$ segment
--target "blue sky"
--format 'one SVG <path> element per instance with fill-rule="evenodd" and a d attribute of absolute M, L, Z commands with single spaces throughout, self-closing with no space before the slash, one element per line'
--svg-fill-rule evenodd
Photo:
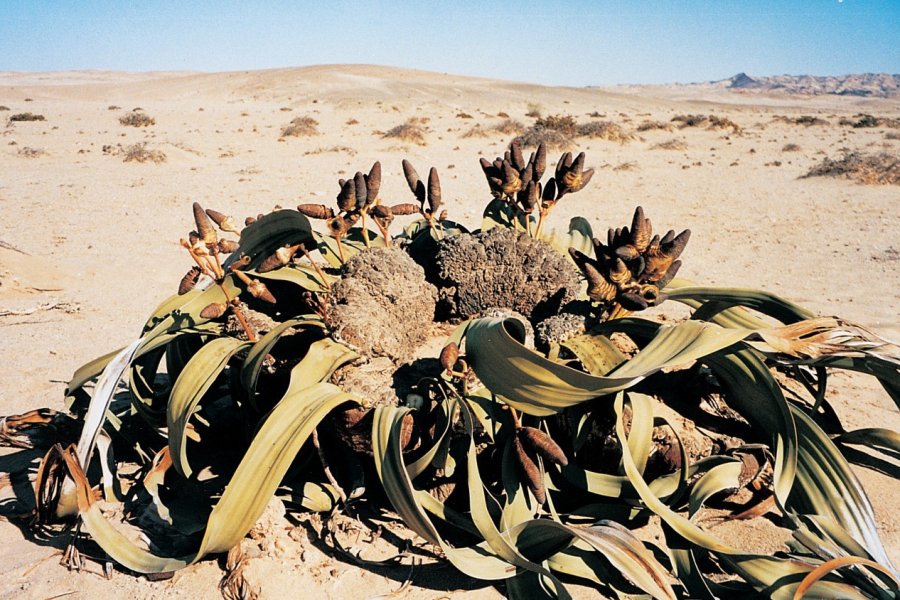
<path fill-rule="evenodd" d="M 827 75 L 866 72 L 900 73 L 900 0 L 601 1 L 548 2 L 492 0 L 424 3 L 373 1 L 363 4 L 339 0 L 314 2 L 205 0 L 128 2 L 123 0 L 0 0 L 0 71 L 44 71 L 77 69 L 226 71 L 340 63 L 370 63 L 540 83 L 581 86 L 626 83 L 690 82 L 723 79 L 741 71 L 754 75 L 799 74 Z"/>

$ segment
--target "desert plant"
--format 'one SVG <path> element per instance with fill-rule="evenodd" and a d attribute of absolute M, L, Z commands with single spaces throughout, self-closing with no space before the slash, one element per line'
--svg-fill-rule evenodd
<path fill-rule="evenodd" d="M 26 122 L 45 121 L 45 117 L 41 114 L 37 114 L 29 112 L 22 113 L 18 113 L 11 115 L 8 119 L 8 123 L 19 122 Z"/>
<path fill-rule="evenodd" d="M 159 150 L 147 148 L 147 142 L 141 142 L 122 148 L 120 153 L 123 157 L 123 162 L 131 162 L 144 163 L 151 162 L 155 164 L 164 163 L 167 159 L 165 153 Z"/>
<path fill-rule="evenodd" d="M 576 577 L 610 596 L 638 591 L 655 598 L 738 596 L 894 597 L 900 590 L 863 491 L 839 447 L 863 443 L 892 457 L 898 450 L 897 433 L 884 428 L 845 432 L 828 405 L 826 369 L 845 368 L 873 374 L 900 405 L 900 348 L 853 324 L 834 317 L 820 318 L 784 299 L 757 290 L 709 288 L 673 278 L 689 234 L 657 234 L 639 206 L 629 226 L 609 230 L 605 243 L 594 239 L 588 222 L 575 220 L 568 235 L 542 235 L 525 210 L 550 209 L 561 197 L 585 188 L 591 176 L 583 155 L 563 155 L 551 180 L 541 183 L 546 161 L 542 147 L 527 160 L 513 144 L 505 156 L 481 163 L 491 191 L 480 232 L 468 237 L 435 215 L 442 203 L 435 170 L 426 185 L 407 161 L 403 170 L 423 218 L 394 239 L 391 249 L 358 250 L 348 261 L 333 261 L 332 236 L 316 234 L 303 213 L 332 222 L 377 209 L 380 168 L 341 183 L 337 213 L 316 204 L 260 215 L 239 229 L 232 218 L 193 204 L 193 230 L 182 243 L 194 264 L 171 297 L 161 302 L 132 344 L 81 366 L 67 386 L 68 412 L 42 410 L 0 419 L 0 441 L 22 449 L 53 444 L 36 470 L 34 522 L 45 526 L 68 514 L 113 560 L 138 573 L 168 572 L 237 546 L 275 493 L 287 494 L 307 510 L 339 511 L 376 484 L 405 524 L 470 578 L 504 582 L 508 597 L 569 597 L 559 574 Z M 361 354 L 377 354 L 386 327 L 412 327 L 417 334 L 430 323 L 433 294 L 424 284 L 430 269 L 418 270 L 397 246 L 413 252 L 425 238 L 462 270 L 457 286 L 480 286 L 479 306 L 519 301 L 508 286 L 494 300 L 476 274 L 500 269 L 536 274 L 578 266 L 588 285 L 573 299 L 559 293 L 550 326 L 505 316 L 476 317 L 459 325 L 407 391 L 408 404 L 370 401 L 337 386 L 336 370 L 374 376 L 374 370 L 354 367 Z M 738 547 L 696 523 L 709 505 L 731 518 L 765 514 L 792 539 L 790 554 L 760 554 Z M 149 549 L 119 531 L 97 497 L 115 503 L 116 479 L 131 473 L 127 518 L 157 543 Z M 692 319 L 662 323 L 641 314 L 667 298 L 692 308 Z M 178 530 L 168 523 L 200 526 L 189 552 L 164 553 L 165 538 Z M 664 537 L 645 543 L 629 529 L 653 516 L 663 522 Z M 299 250 L 320 253 L 333 268 L 317 269 L 294 262 Z M 343 332 L 354 316 L 352 341 L 335 339 L 334 310 Z M 532 324 L 541 332 L 543 348 L 531 349 L 526 338 Z M 240 572 L 240 551 L 229 552 L 228 575 Z M 512 240 L 518 259 L 477 248 L 509 248 Z M 386 366 L 394 382 L 404 367 L 389 358 Z M 734 490 L 745 490 L 752 500 L 736 508 Z M 421 303 L 403 304 L 412 289 L 419 290 Z M 115 393 L 125 374 L 131 395 Z M 220 238 L 212 223 L 240 240 Z M 74 564 L 79 554 L 70 547 L 64 559 Z M 419 339 L 399 336 L 395 349 Z M 699 432 L 681 412 L 701 421 Z M 171 501 L 190 493 L 191 503 Z M 715 405 L 715 415 L 696 408 Z"/>
<path fill-rule="evenodd" d="M 900 159 L 895 155 L 886 153 L 872 154 L 850 152 L 838 159 L 825 158 L 819 165 L 814 167 L 806 173 L 805 177 L 823 176 L 837 177 L 851 179 L 863 184 L 892 185 L 900 185 Z"/>
<path fill-rule="evenodd" d="M 577 136 L 584 137 L 593 138 L 616 142 L 622 144 L 634 139 L 632 135 L 625 132 L 621 126 L 615 123 L 608 121 L 590 121 L 592 122 L 578 124 L 576 131 Z"/>
<path fill-rule="evenodd" d="M 398 139 L 402 141 L 413 143 L 422 146 L 427 145 L 425 135 L 427 131 L 418 119 L 411 119 L 403 123 L 393 127 L 383 134 L 384 138 Z"/>
<path fill-rule="evenodd" d="M 801 150 L 799 149 L 801 149 L 799 145 L 795 143 L 788 143 L 782 147 L 782 152 L 796 152 Z"/>
<path fill-rule="evenodd" d="M 305 116 L 292 119 L 290 123 L 281 130 L 281 138 L 292 137 L 308 137 L 320 135 L 317 127 L 319 123 L 311 117 Z"/>
<path fill-rule="evenodd" d="M 21 148 L 17 151 L 17 155 L 21 157 L 28 158 L 36 158 L 47 155 L 47 153 L 44 149 L 25 146 Z"/>
<path fill-rule="evenodd" d="M 525 131 L 526 129 L 525 125 L 518 121 L 510 118 L 505 118 L 504 120 L 491 128 L 492 131 L 506 135 L 518 135 Z"/>
<path fill-rule="evenodd" d="M 141 127 L 146 127 L 154 125 L 156 122 L 154 118 L 141 111 L 134 111 L 123 114 L 119 118 L 119 123 L 124 126 Z"/>
<path fill-rule="evenodd" d="M 637 131 L 642 132 L 656 130 L 672 131 L 673 128 L 671 124 L 657 121 L 646 120 L 637 126 Z"/>
<path fill-rule="evenodd" d="M 578 135 L 578 125 L 574 117 L 570 115 L 549 115 L 545 117 L 538 117 L 534 124 L 534 128 L 538 129 L 551 130 L 556 131 L 568 137 L 573 137 Z"/>
<path fill-rule="evenodd" d="M 687 149 L 687 145 L 685 141 L 678 138 L 674 138 L 669 140 L 655 144 L 650 149 L 675 150 L 682 151 Z"/>

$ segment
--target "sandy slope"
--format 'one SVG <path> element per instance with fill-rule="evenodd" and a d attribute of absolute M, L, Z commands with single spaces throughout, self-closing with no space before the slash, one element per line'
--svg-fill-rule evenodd
<path fill-rule="evenodd" d="M 627 144 L 580 138 L 578 145 L 598 172 L 588 190 L 563 202 L 553 217 L 558 227 L 577 214 L 587 217 L 599 231 L 629 222 L 634 205 L 641 203 L 658 228 L 693 229 L 682 275 L 715 285 L 766 288 L 823 314 L 837 314 L 900 339 L 900 210 L 898 188 L 864 186 L 841 180 L 799 178 L 825 156 L 837 158 L 843 149 L 897 153 L 900 142 L 885 137 L 890 130 L 838 127 L 838 118 L 862 112 L 897 117 L 900 101 L 828 97 L 747 96 L 708 89 L 699 96 L 686 87 L 614 90 L 555 88 L 367 66 L 324 67 L 216 74 L 128 74 L 116 73 L 0 74 L 0 134 L 0 310 L 27 313 L 0 317 L 3 347 L 0 365 L 0 415 L 46 405 L 60 407 L 65 382 L 82 362 L 129 342 L 156 303 L 173 291 L 190 262 L 176 243 L 191 227 L 191 201 L 242 217 L 299 202 L 332 202 L 338 180 L 381 159 L 384 169 L 383 199 L 410 201 L 399 164 L 405 156 L 422 170 L 433 164 L 441 173 L 450 218 L 476 226 L 488 194 L 476 159 L 501 154 L 511 136 L 462 137 L 477 122 L 485 129 L 500 122 L 499 111 L 528 124 L 525 113 L 536 104 L 544 114 L 565 113 L 587 122 L 595 112 L 633 132 L 644 119 L 667 121 L 677 114 L 708 113 L 730 118 L 744 129 L 742 134 L 696 129 L 642 132 Z M 198 597 L 211 597 L 221 571 L 210 561 L 177 574 L 175 582 L 152 582 L 119 574 L 111 583 L 91 574 L 69 575 L 52 559 L 30 569 L 53 548 L 24 538 L 19 529 L 0 522 L 4 545 L 0 560 L 0 595 L 40 598 L 79 589 L 72 599 L 116 592 L 142 597 L 168 597 L 191 590 Z M 284 537 L 283 549 L 250 563 L 266 598 L 314 584 L 320 597 L 362 598 L 396 589 L 404 575 L 363 571 L 327 557 L 316 545 Z M 832 390 L 849 428 L 874 424 L 900 429 L 900 420 L 886 395 L 866 378 L 837 376 Z M 897 508 L 897 482 L 866 470 L 861 474 L 872 495 L 885 540 L 895 558 L 900 552 L 900 531 L 890 516 Z M 467 584 L 448 569 L 424 573 L 405 597 L 432 598 Z M 104 145 L 139 143 L 167 154 L 164 164 L 129 164 L 102 151 Z M 428 119 L 425 147 L 383 138 L 381 133 L 411 117 Z M 298 115 L 318 120 L 319 137 L 279 139 L 281 128 Z M 156 119 L 156 126 L 140 129 L 119 125 L 118 116 L 137 106 Z M 803 127 L 774 120 L 777 115 L 800 116 L 819 115 L 832 125 Z M 28 111 L 45 115 L 47 121 L 5 124 L 8 115 Z M 684 141 L 685 150 L 654 149 L 654 145 L 674 139 Z M 497 597 L 497 591 L 486 589 L 452 597 Z M 352 573 L 335 579 L 330 569 Z M 786 144 L 798 144 L 799 151 L 783 151 Z M 40 156 L 26 157 L 28 147 Z"/>

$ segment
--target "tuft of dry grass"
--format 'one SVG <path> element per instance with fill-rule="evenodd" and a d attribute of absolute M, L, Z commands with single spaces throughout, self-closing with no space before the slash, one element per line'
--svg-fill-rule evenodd
<path fill-rule="evenodd" d="M 121 110 L 121 107 L 113 104 L 114 105 L 109 105 L 107 108 L 107 110 L 112 111 Z"/>
<path fill-rule="evenodd" d="M 154 125 L 156 123 L 155 119 L 140 111 L 132 111 L 119 117 L 120 124 L 124 126 L 141 127 L 146 127 Z"/>
<path fill-rule="evenodd" d="M 345 125 L 350 126 L 354 125 L 359 124 L 359 121 L 355 118 L 349 118 L 345 123 Z"/>
<path fill-rule="evenodd" d="M 794 152 L 799 151 L 802 149 L 801 148 L 798 144 L 794 143 L 789 143 L 782 147 L 782 152 Z"/>
<path fill-rule="evenodd" d="M 526 129 L 525 125 L 514 119 L 507 118 L 491 128 L 494 131 L 506 135 L 518 135 L 524 132 Z"/>
<path fill-rule="evenodd" d="M 826 126 L 831 124 L 827 120 L 810 115 L 804 115 L 791 119 L 787 119 L 788 122 L 798 125 L 807 126 Z"/>
<path fill-rule="evenodd" d="M 677 115 L 670 120 L 674 123 L 679 123 L 679 128 L 696 127 L 704 126 L 708 129 L 731 129 L 735 133 L 739 133 L 743 130 L 740 126 L 727 117 L 719 117 L 715 115 L 708 115 L 689 114 L 685 115 Z"/>
<path fill-rule="evenodd" d="M 46 121 L 45 117 L 41 114 L 37 114 L 29 112 L 20 113 L 14 114 L 9 117 L 8 122 L 23 122 Z"/>
<path fill-rule="evenodd" d="M 11 110 L 10 109 L 10 108 L 4 105 L 0 105 L 0 112 L 7 111 Z"/>
<path fill-rule="evenodd" d="M 824 176 L 845 178 L 869 185 L 900 185 L 900 160 L 897 156 L 886 153 L 872 154 L 864 154 L 856 152 L 846 153 L 842 158 L 835 160 L 826 157 L 820 164 L 809 171 L 804 177 Z"/>
<path fill-rule="evenodd" d="M 540 118 L 541 116 L 542 108 L 540 104 L 534 103 L 527 103 L 527 111 L 525 114 L 526 117 L 533 118 Z"/>
<path fill-rule="evenodd" d="M 294 118 L 287 126 L 282 129 L 281 134 L 281 138 L 292 137 L 309 137 L 319 135 L 318 126 L 318 121 L 308 116 Z"/>
<path fill-rule="evenodd" d="M 346 154 L 350 156 L 354 156 L 358 153 L 353 149 L 346 146 L 335 145 L 328 147 L 319 147 L 313 150 L 308 150 L 303 153 L 304 156 L 317 155 L 327 153 L 335 153 Z"/>
<path fill-rule="evenodd" d="M 662 122 L 660 121 L 645 120 L 637 126 L 637 131 L 642 132 L 656 130 L 672 131 L 675 128 L 669 123 Z"/>
<path fill-rule="evenodd" d="M 542 143 L 548 148 L 552 150 L 570 148 L 573 143 L 572 139 L 558 130 L 534 127 L 531 127 L 514 139 L 524 148 L 536 147 Z"/>
<path fill-rule="evenodd" d="M 114 146 L 110 145 L 103 145 L 102 150 L 103 154 L 113 156 L 123 156 L 123 162 L 153 163 L 158 164 L 165 162 L 168 159 L 162 151 L 148 149 L 145 141 L 128 146 L 124 147 L 120 144 Z"/>
<path fill-rule="evenodd" d="M 38 158 L 47 154 L 46 151 L 40 148 L 34 148 L 25 146 L 17 150 L 17 155 L 24 158 Z"/>
<path fill-rule="evenodd" d="M 426 129 L 422 124 L 422 120 L 414 118 L 405 122 L 390 129 L 381 136 L 384 138 L 397 139 L 422 146 L 428 145 L 425 139 Z"/>
<path fill-rule="evenodd" d="M 682 151 L 687 149 L 687 145 L 685 141 L 677 138 L 673 138 L 664 142 L 658 143 L 654 145 L 649 149 L 673 150 Z"/>
<path fill-rule="evenodd" d="M 568 137 L 575 137 L 578 133 L 578 125 L 574 117 L 567 115 L 549 115 L 546 117 L 538 117 L 534 124 L 534 128 L 539 129 L 543 129 L 556 131 Z"/>
<path fill-rule="evenodd" d="M 625 132 L 623 128 L 617 124 L 610 121 L 591 121 L 593 122 L 583 123 L 578 125 L 576 131 L 578 136 L 605 140 L 623 144 L 633 139 L 632 135 Z"/>
<path fill-rule="evenodd" d="M 462 138 L 483 138 L 488 137 L 491 135 L 486 129 L 482 128 L 480 124 L 476 124 L 461 135 Z"/>
<path fill-rule="evenodd" d="M 456 118 L 467 119 L 474 119 L 473 115 L 470 114 L 463 111 L 461 111 L 456 114 Z"/>

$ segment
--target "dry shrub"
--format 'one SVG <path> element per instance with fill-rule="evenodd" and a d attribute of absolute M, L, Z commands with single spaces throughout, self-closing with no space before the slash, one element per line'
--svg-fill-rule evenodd
<path fill-rule="evenodd" d="M 637 163 L 633 161 L 627 161 L 629 162 L 624 162 L 614 167 L 613 166 L 613 171 L 619 172 L 624 171 L 631 171 L 635 170 L 639 168 Z"/>
<path fill-rule="evenodd" d="M 470 114 L 462 111 L 456 114 L 457 119 L 458 118 L 465 119 L 470 119 L 475 118 Z"/>
<path fill-rule="evenodd" d="M 783 146 L 782 151 L 785 152 L 793 152 L 800 151 L 800 148 L 801 149 L 799 145 L 795 143 L 790 143 Z"/>
<path fill-rule="evenodd" d="M 525 125 L 515 119 L 506 118 L 505 120 L 491 128 L 492 130 L 505 135 L 518 135 L 524 132 L 526 129 Z"/>
<path fill-rule="evenodd" d="M 900 140 L 900 133 L 894 132 L 888 132 L 884 136 L 886 140 Z"/>
<path fill-rule="evenodd" d="M 851 118 L 841 118 L 838 125 L 845 126 L 850 126 L 854 128 L 867 128 L 879 126 L 879 120 L 872 115 L 866 114 L 858 114 Z"/>
<path fill-rule="evenodd" d="M 826 126 L 831 124 L 827 120 L 817 117 L 809 115 L 804 115 L 791 119 L 787 120 L 792 123 L 797 125 L 810 126 Z"/>
<path fill-rule="evenodd" d="M 689 114 L 685 115 L 677 115 L 671 118 L 671 122 L 678 123 L 680 128 L 693 127 L 697 127 L 706 124 L 709 120 L 707 115 L 702 115 Z"/>
<path fill-rule="evenodd" d="M 510 118 L 509 114 L 504 111 L 499 111 L 496 116 L 500 118 L 508 119 Z"/>
<path fill-rule="evenodd" d="M 707 129 L 732 129 L 735 133 L 739 133 L 743 129 L 727 117 L 719 117 L 715 115 L 705 115 L 689 114 L 687 115 L 677 115 L 671 119 L 672 122 L 679 123 L 679 128 L 696 127 L 706 126 Z"/>
<path fill-rule="evenodd" d="M 108 110 L 110 111 L 121 110 L 121 107 L 117 105 L 109 105 L 107 109 Z"/>
<path fill-rule="evenodd" d="M 550 150 L 569 148 L 573 143 L 570 137 L 557 130 L 534 127 L 531 127 L 514 139 L 524 148 L 536 147 L 542 143 Z"/>
<path fill-rule="evenodd" d="M 309 137 L 319 135 L 317 127 L 319 123 L 311 117 L 304 116 L 302 117 L 297 117 L 291 120 L 290 124 L 283 128 L 281 134 L 281 138 L 290 137 Z"/>
<path fill-rule="evenodd" d="M 672 131 L 673 127 L 671 124 L 659 121 L 645 120 L 637 126 L 637 131 L 642 132 L 656 130 Z"/>
<path fill-rule="evenodd" d="M 17 151 L 18 156 L 25 158 L 37 158 L 43 156 L 47 154 L 45 150 L 38 148 L 34 148 L 25 146 L 21 148 Z"/>
<path fill-rule="evenodd" d="M 658 143 L 654 145 L 649 149 L 673 150 L 682 151 L 687 149 L 687 144 L 682 140 L 677 138 L 673 138 L 664 142 Z"/>
<path fill-rule="evenodd" d="M 420 119 L 413 118 L 400 125 L 394 127 L 383 134 L 383 138 L 397 139 L 422 146 L 428 145 L 425 139 L 426 129 L 422 125 Z"/>
<path fill-rule="evenodd" d="M 541 116 L 542 107 L 536 103 L 527 103 L 527 111 L 525 114 L 526 117 L 535 118 L 540 118 Z"/>
<path fill-rule="evenodd" d="M 359 121 L 355 118 L 349 118 L 345 123 L 345 125 L 351 126 L 354 125 L 359 124 Z"/>
<path fill-rule="evenodd" d="M 621 143 L 624 143 L 633 139 L 632 135 L 625 132 L 622 127 L 615 123 L 608 121 L 594 121 L 577 125 L 577 135 L 583 137 L 594 138 Z"/>
<path fill-rule="evenodd" d="M 304 156 L 315 155 L 326 153 L 338 153 L 354 156 L 358 153 L 353 149 L 346 146 L 335 145 L 328 147 L 319 147 L 313 150 L 308 150 L 304 152 Z"/>
<path fill-rule="evenodd" d="M 144 163 L 151 162 L 155 164 L 159 164 L 165 162 L 167 157 L 162 151 L 148 149 L 145 141 L 124 147 L 119 144 L 115 146 L 109 145 L 103 145 L 102 150 L 103 154 L 114 156 L 123 156 L 123 162 L 133 162 Z"/>
<path fill-rule="evenodd" d="M 461 135 L 462 138 L 480 138 L 489 137 L 490 133 L 483 128 L 482 128 L 480 124 L 476 124 L 468 130 Z"/>
<path fill-rule="evenodd" d="M 855 152 L 851 152 L 836 160 L 825 158 L 820 165 L 810 170 L 804 177 L 825 176 L 847 178 L 864 184 L 891 185 L 900 185 L 900 160 L 897 156 L 886 153 L 872 154 L 863 154 Z"/>
<path fill-rule="evenodd" d="M 4 105 L 0 105 L 0 112 L 5 111 L 9 111 L 10 109 L 10 108 Z"/>
<path fill-rule="evenodd" d="M 119 117 L 120 124 L 124 126 L 145 127 L 155 125 L 155 119 L 144 113 L 139 111 L 134 111 L 125 114 Z"/>
<path fill-rule="evenodd" d="M 567 115 L 549 115 L 546 117 L 538 117 L 534 124 L 534 128 L 539 129 L 544 129 L 557 131 L 568 137 L 575 137 L 578 133 L 578 125 L 574 117 Z"/>
<path fill-rule="evenodd" d="M 44 115 L 40 114 L 36 114 L 29 112 L 19 113 L 11 115 L 8 120 L 10 122 L 26 122 L 41 121 L 45 121 Z"/>

